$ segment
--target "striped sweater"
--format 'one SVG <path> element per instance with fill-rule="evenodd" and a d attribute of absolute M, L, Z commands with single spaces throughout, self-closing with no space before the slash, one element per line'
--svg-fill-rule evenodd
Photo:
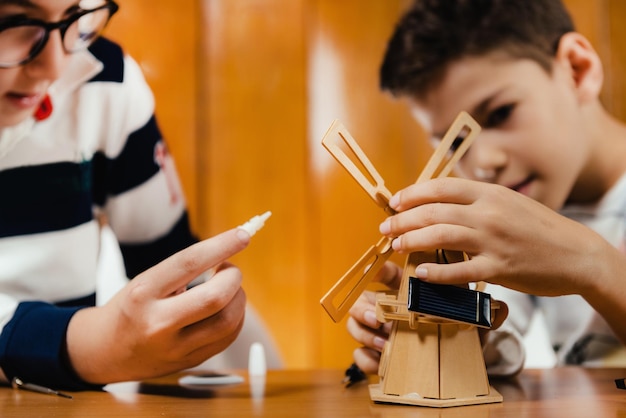
<path fill-rule="evenodd" d="M 189 229 L 185 203 L 171 158 L 168 154 L 155 119 L 153 96 L 137 64 L 115 44 L 101 38 L 87 51 L 73 55 L 67 72 L 50 87 L 49 95 L 54 109 L 49 117 L 40 121 L 27 121 L 18 127 L 0 132 L 0 369 L 8 380 L 18 375 L 22 380 L 57 388 L 82 389 L 91 387 L 77 378 L 67 361 L 65 349 L 65 333 L 71 317 L 79 308 L 95 304 L 96 272 L 100 243 L 98 213 L 102 211 L 119 240 L 127 275 L 131 278 L 176 251 L 196 241 Z"/>

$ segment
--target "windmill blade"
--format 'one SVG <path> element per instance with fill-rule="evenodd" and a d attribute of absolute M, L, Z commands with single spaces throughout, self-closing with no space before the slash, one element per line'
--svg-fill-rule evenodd
<path fill-rule="evenodd" d="M 385 186 L 382 178 L 348 131 L 339 121 L 335 120 L 322 140 L 322 144 L 361 186 L 376 203 L 392 216 L 396 212 L 387 205 L 391 194 Z M 364 254 L 327 293 L 320 302 L 333 321 L 338 322 L 343 318 L 378 271 L 393 252 L 391 246 L 392 238 L 382 237 L 376 244 L 368 249 Z M 467 112 L 460 112 L 446 133 L 417 180 L 418 183 L 428 179 L 447 176 L 478 135 L 481 129 L 477 122 Z M 337 143 L 341 140 L 354 155 L 352 160 Z"/>
<path fill-rule="evenodd" d="M 369 248 L 363 255 L 326 294 L 320 301 L 321 304 L 334 322 L 339 322 L 345 315 L 393 252 L 391 247 L 392 239 L 387 237 L 382 237 L 377 244 Z"/>
<path fill-rule="evenodd" d="M 391 197 L 391 192 L 384 186 L 384 181 L 357 143 L 344 126 L 336 119 L 327 131 L 322 140 L 322 144 L 336 160 L 357 182 L 376 203 L 380 207 L 390 214 L 396 213 L 388 207 L 388 202 Z M 339 145 L 344 144 L 347 149 L 352 153 L 352 159 Z"/>
<path fill-rule="evenodd" d="M 417 183 L 430 179 L 444 177 L 448 176 L 456 164 L 469 148 L 481 130 L 480 125 L 466 112 L 462 111 L 455 119 L 418 178 Z"/>

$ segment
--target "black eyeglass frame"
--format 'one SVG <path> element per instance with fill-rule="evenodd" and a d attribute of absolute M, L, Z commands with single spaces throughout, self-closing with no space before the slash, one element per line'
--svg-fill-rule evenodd
<path fill-rule="evenodd" d="M 119 5 L 113 0 L 106 0 L 106 3 L 93 9 L 86 10 L 82 10 L 64 19 L 57 22 L 48 22 L 38 19 L 24 19 L 16 21 L 0 22 L 0 34 L 3 30 L 24 26 L 37 26 L 44 29 L 44 35 L 38 43 L 31 49 L 30 54 L 26 59 L 14 64 L 6 64 L 0 63 L 0 68 L 15 68 L 26 64 L 36 58 L 39 53 L 43 50 L 49 39 L 51 32 L 57 29 L 60 31 L 63 47 L 66 53 L 71 54 L 80 50 L 68 51 L 64 42 L 67 29 L 75 22 L 83 16 L 105 9 L 109 9 L 109 16 L 103 27 L 104 29 L 112 17 L 119 9 Z"/>

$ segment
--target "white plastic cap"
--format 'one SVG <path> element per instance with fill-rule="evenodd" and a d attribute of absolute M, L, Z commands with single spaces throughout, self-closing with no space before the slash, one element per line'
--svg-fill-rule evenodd
<path fill-rule="evenodd" d="M 249 376 L 265 376 L 267 371 L 265 353 L 263 345 L 260 343 L 256 342 L 251 344 L 249 354 L 249 361 L 248 368 Z"/>

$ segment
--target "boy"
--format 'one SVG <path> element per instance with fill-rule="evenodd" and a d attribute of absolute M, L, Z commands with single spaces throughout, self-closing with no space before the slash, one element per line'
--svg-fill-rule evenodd
<path fill-rule="evenodd" d="M 500 329 L 488 333 L 485 346 L 485 359 L 490 375 L 513 375 L 523 367 L 524 355 L 521 339 L 535 307 L 544 311 L 551 341 L 560 364 L 600 364 L 623 348 L 626 337 L 626 287 L 623 282 L 626 269 L 626 126 L 607 113 L 598 100 L 603 80 L 601 62 L 587 39 L 576 32 L 567 11 L 558 0 L 417 0 L 399 23 L 389 43 L 381 69 L 381 86 L 395 96 L 406 98 L 415 118 L 437 141 L 460 110 L 467 110 L 484 129 L 457 167 L 458 178 L 435 180 L 401 189 L 389 203 L 399 213 L 385 220 L 380 227 L 381 233 L 395 238 L 392 246 L 399 252 L 431 251 L 440 248 L 467 252 L 471 260 L 452 264 L 426 264 L 416 267 L 415 276 L 428 282 L 451 284 L 484 281 L 496 285 L 486 290 L 509 306 L 509 316 Z M 366 372 L 375 372 L 388 329 L 376 322 L 370 294 L 364 296 L 352 307 L 348 330 L 365 347 L 355 352 L 355 362 Z M 380 274 L 382 282 L 397 286 L 401 268 L 389 265 Z"/>
<path fill-rule="evenodd" d="M 96 388 L 111 382 L 152 377 L 194 366 L 226 348 L 238 334 L 243 323 L 245 300 L 239 269 L 223 261 L 245 248 L 251 238 L 246 231 L 235 229 L 199 243 L 190 232 L 183 195 L 155 120 L 153 97 L 136 63 L 112 43 L 98 36 L 118 7 L 113 0 L 0 0 L 0 188 L 3 194 L 0 204 L 0 380 L 7 383 L 17 376 L 25 382 L 69 390 Z M 136 278 L 102 307 L 94 307 L 100 228 L 93 207 L 103 212 L 119 239 L 128 277 Z M 214 266 L 217 274 L 209 281 L 185 292 L 188 282 Z"/>

